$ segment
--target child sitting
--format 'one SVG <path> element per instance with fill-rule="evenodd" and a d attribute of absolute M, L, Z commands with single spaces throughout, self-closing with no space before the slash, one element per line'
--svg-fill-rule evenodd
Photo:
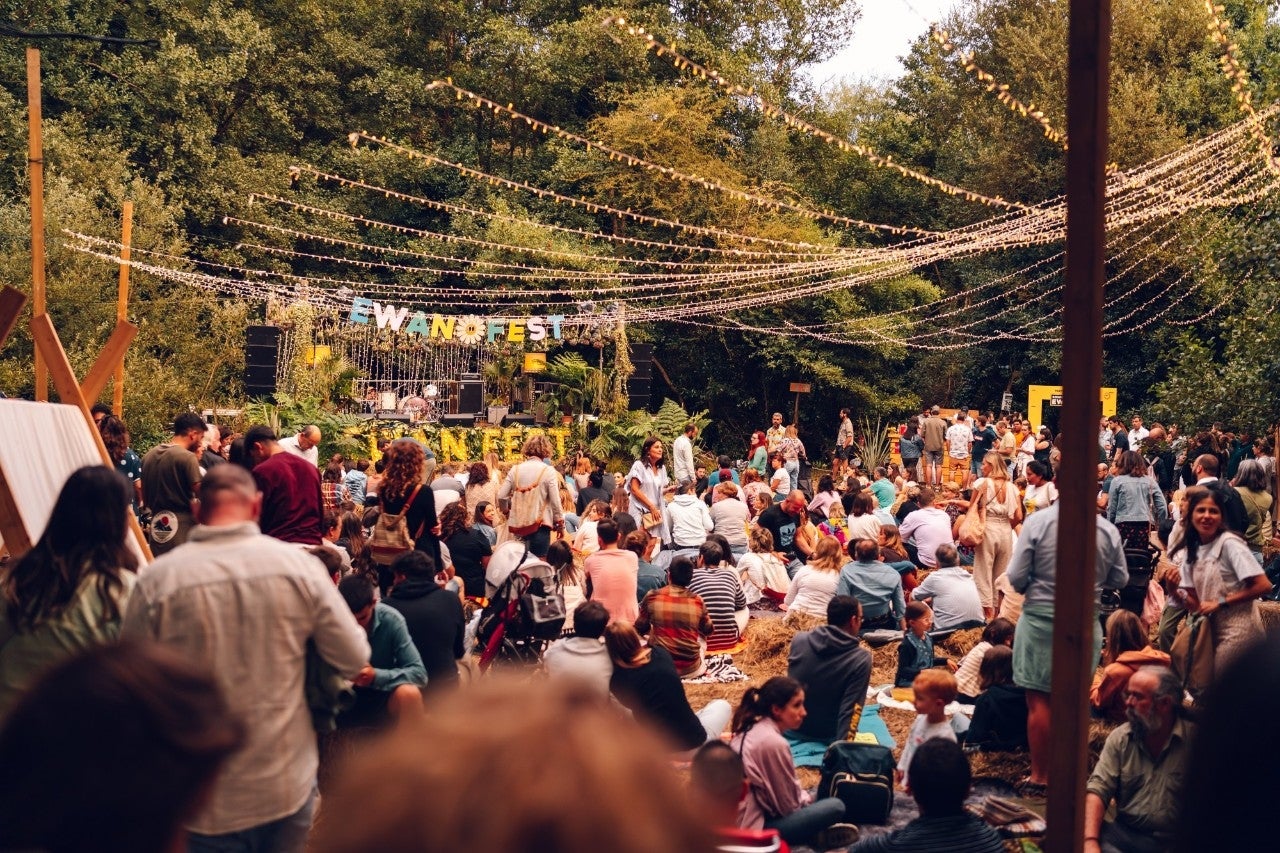
<path fill-rule="evenodd" d="M 918 715 L 909 733 L 895 773 L 896 780 L 905 790 L 910 790 L 910 782 L 907 772 L 916 749 L 931 738 L 943 738 L 956 742 L 956 735 L 946 716 L 945 707 L 957 697 L 957 685 L 954 675 L 939 669 L 926 669 L 915 676 L 912 686 L 914 694 L 914 705 Z"/>
<path fill-rule="evenodd" d="M 958 698 L 962 703 L 973 704 L 982 691 L 981 680 L 981 668 L 985 654 L 991 647 L 999 645 L 1012 646 L 1016 626 L 1008 619 L 996 618 L 984 629 L 981 641 L 962 658 L 955 674 L 959 685 L 960 694 Z"/>
<path fill-rule="evenodd" d="M 583 516 L 583 520 L 574 536 L 572 545 L 575 552 L 584 556 L 589 556 L 599 550 L 600 545 L 597 533 L 597 524 L 601 519 L 612 516 L 611 506 L 603 500 L 593 500 L 586 507 Z"/>
<path fill-rule="evenodd" d="M 911 602 L 905 609 L 907 627 L 898 651 L 898 666 L 895 681 L 895 687 L 910 687 L 920 672 L 934 666 L 945 666 L 953 673 L 957 667 L 954 662 L 944 657 L 935 656 L 933 640 L 927 633 L 932 626 L 933 618 L 932 610 L 922 602 Z"/>
<path fill-rule="evenodd" d="M 972 722 L 967 734 L 967 743 L 989 750 L 1004 751 L 1027 749 L 1027 708 L 1024 690 L 1013 683 L 1012 649 L 1005 645 L 995 645 L 987 650 L 982 660 L 980 675 L 982 691 L 976 702 Z"/>

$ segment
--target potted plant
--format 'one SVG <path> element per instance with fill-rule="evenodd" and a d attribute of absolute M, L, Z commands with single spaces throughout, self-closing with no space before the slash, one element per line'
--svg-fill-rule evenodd
<path fill-rule="evenodd" d="M 522 352 L 499 352 L 495 358 L 484 366 L 483 370 L 486 381 L 492 387 L 493 391 L 488 400 L 487 420 L 491 424 L 499 424 L 508 414 L 522 361 Z"/>
<path fill-rule="evenodd" d="M 572 416 L 575 411 L 585 414 L 590 412 L 603 387 L 605 377 L 603 372 L 589 364 L 578 353 L 562 353 L 550 361 L 544 374 L 545 378 L 554 385 L 540 397 L 539 402 L 546 407 L 549 415 L 559 411 L 567 423 L 572 421 Z"/>

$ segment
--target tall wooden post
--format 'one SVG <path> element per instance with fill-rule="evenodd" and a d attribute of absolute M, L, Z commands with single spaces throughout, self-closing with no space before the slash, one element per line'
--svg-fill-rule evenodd
<path fill-rule="evenodd" d="M 29 119 L 29 169 L 30 185 L 32 276 L 32 305 L 33 317 L 46 313 L 43 176 L 40 54 L 37 48 L 27 47 L 26 54 Z M 35 401 L 48 401 L 48 372 L 43 354 L 36 348 L 34 354 L 35 376 Z"/>
<path fill-rule="evenodd" d="M 127 311 L 129 288 L 129 263 L 131 252 L 131 240 L 133 209 L 133 204 L 130 199 L 123 202 L 122 219 L 122 230 L 118 284 L 117 320 L 118 324 L 127 322 Z M 118 417 L 122 416 L 125 375 L 124 355 L 122 354 L 115 371 L 113 386 L 113 413 Z"/>
<path fill-rule="evenodd" d="M 1061 422 L 1062 455 L 1051 691 L 1052 738 L 1050 751 L 1046 849 L 1054 853 L 1082 850 L 1089 714 L 1087 704 L 1089 680 L 1096 664 L 1092 656 L 1096 548 L 1095 469 L 1097 424 L 1100 416 L 1104 266 L 1105 260 L 1105 167 L 1108 143 L 1108 95 L 1111 16 L 1110 0 L 1070 0 L 1067 117 L 1068 124 L 1066 264 L 1063 303 L 1063 406 Z"/>

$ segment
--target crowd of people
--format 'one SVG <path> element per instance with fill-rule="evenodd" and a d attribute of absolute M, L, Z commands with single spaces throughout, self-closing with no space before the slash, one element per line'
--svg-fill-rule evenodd
<path fill-rule="evenodd" d="M 545 435 L 528 436 L 519 462 L 441 463 L 411 437 L 383 443 L 376 459 L 319 458 L 323 436 L 314 425 L 280 437 L 263 425 L 229 436 L 190 412 L 176 417 L 170 439 L 138 457 L 122 422 L 103 407 L 93 412 L 116 468 L 86 467 L 67 479 L 38 543 L 0 575 L 0 767 L 26 767 L 0 789 L 0 849 L 86 850 L 90 840 L 27 782 L 43 762 L 20 763 L 53 719 L 84 728 L 67 746 L 88 753 L 91 734 L 120 745 L 146 750 L 137 772 L 174 774 L 159 816 L 140 827 L 120 800 L 156 783 L 140 778 L 97 801 L 128 849 L 251 850 L 364 849 L 381 837 L 391 849 L 437 849 L 425 839 L 465 849 L 583 849 L 608 820 L 512 812 L 491 827 L 464 791 L 495 785 L 503 750 L 573 755 L 546 797 L 613 791 L 637 851 L 681 839 L 691 851 L 750 837 L 830 850 L 858 839 L 841 799 L 812 795 L 800 785 L 788 737 L 828 744 L 856 738 L 871 685 L 871 644 L 897 643 L 896 688 L 907 689 L 918 716 L 900 756 L 897 782 L 918 801 L 922 817 L 894 835 L 863 840 L 857 850 L 925 850 L 940 837 L 967 838 L 964 849 L 999 849 L 996 835 L 962 810 L 970 779 L 965 749 L 1030 750 L 1024 796 L 1043 796 L 1047 775 L 1060 455 L 1052 433 L 1021 419 L 957 413 L 948 423 L 936 406 L 899 428 L 900 461 L 864 467 L 847 412 L 842 410 L 831 474 L 809 482 L 807 448 L 781 414 L 752 436 L 745 464 L 700 465 L 692 422 L 671 445 L 652 435 L 620 476 L 581 452 L 557 461 Z M 1104 420 L 1098 434 L 1097 551 L 1094 713 L 1117 724 L 1088 783 L 1087 842 L 1108 850 L 1166 850 L 1175 845 L 1185 769 L 1197 742 L 1183 696 L 1214 706 L 1212 685 L 1263 638 L 1256 600 L 1273 592 L 1262 558 L 1271 547 L 1275 468 L 1269 445 L 1212 429 L 1188 439 L 1134 416 L 1130 431 Z M 471 682 L 505 578 L 536 565 L 547 568 L 547 586 L 520 587 L 520 598 L 558 596 L 564 629 L 536 644 L 545 678 L 530 704 Z M 736 708 L 721 699 L 693 708 L 684 685 L 713 679 L 750 640 L 750 620 L 780 618 L 794 630 L 785 670 L 748 689 Z M 317 771 L 324 743 L 360 742 L 317 823 Z M 582 755 L 606 739 L 650 776 L 624 783 L 594 777 L 608 765 Z M 982 629 L 982 641 L 959 661 L 938 654 L 937 641 L 963 629 Z M 130 510 L 143 520 L 154 560 L 143 567 L 125 538 Z M 691 760 L 695 799 L 681 798 L 670 761 Z M 612 733 L 619 714 L 639 727 L 634 739 Z M 496 789 L 521 793 L 518 769 Z M 521 827 L 551 836 L 510 842 Z M 375 731 L 393 732 L 386 743 L 359 740 Z M 513 599 L 508 616 L 539 605 Z M 424 742 L 444 745 L 424 762 Z"/>

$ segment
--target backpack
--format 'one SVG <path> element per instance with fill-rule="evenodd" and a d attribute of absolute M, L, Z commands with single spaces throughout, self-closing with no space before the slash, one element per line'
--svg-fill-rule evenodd
<path fill-rule="evenodd" d="M 397 557 L 414 549 L 416 544 L 414 538 L 410 536 L 407 524 L 407 514 L 422 486 L 417 485 L 406 500 L 400 513 L 391 513 L 384 510 L 379 515 L 370 532 L 366 551 L 373 563 L 384 566 L 390 565 Z"/>
<path fill-rule="evenodd" d="M 513 487 L 510 499 L 510 510 L 508 516 L 508 530 L 515 537 L 526 537 L 535 533 L 543 524 L 543 503 L 539 489 L 543 479 L 543 471 L 539 471 L 538 475 L 531 484 L 526 487 L 519 484 L 518 467 L 512 469 L 512 481 Z"/>
<path fill-rule="evenodd" d="M 823 757 L 818 797 L 838 797 L 845 804 L 845 820 L 858 824 L 888 824 L 894 800 L 894 777 L 895 763 L 891 749 L 883 746 L 841 741 L 830 745 Z"/>

